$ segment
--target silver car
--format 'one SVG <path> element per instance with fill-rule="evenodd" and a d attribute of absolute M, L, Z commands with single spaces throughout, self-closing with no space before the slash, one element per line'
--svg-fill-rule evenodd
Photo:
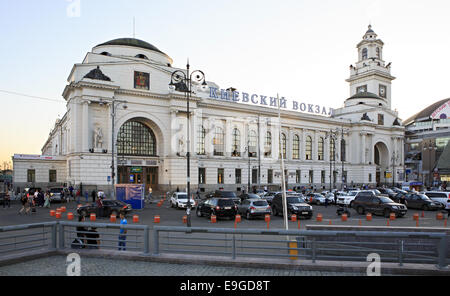
<path fill-rule="evenodd" d="M 247 199 L 242 201 L 242 202 L 238 207 L 238 214 L 245 216 L 248 220 L 254 217 L 258 216 L 263 217 L 267 214 L 271 215 L 271 208 L 267 201 L 263 199 Z"/>

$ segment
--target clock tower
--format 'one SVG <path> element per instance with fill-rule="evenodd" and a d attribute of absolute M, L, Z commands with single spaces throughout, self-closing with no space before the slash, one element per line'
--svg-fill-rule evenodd
<path fill-rule="evenodd" d="M 390 109 L 391 107 L 391 83 L 395 78 L 390 74 L 391 62 L 386 65 L 383 59 L 383 48 L 384 44 L 381 40 L 377 38 L 377 34 L 372 30 L 372 26 L 370 24 L 367 31 L 364 35 L 362 40 L 357 44 L 358 56 L 358 60 L 354 67 L 352 64 L 350 67 L 350 77 L 346 81 L 350 83 L 350 98 L 366 99 L 371 99 L 376 98 L 376 102 L 369 100 L 368 103 L 371 104 L 371 102 L 381 105 Z M 346 105 L 353 105 L 353 100 L 347 100 Z"/>

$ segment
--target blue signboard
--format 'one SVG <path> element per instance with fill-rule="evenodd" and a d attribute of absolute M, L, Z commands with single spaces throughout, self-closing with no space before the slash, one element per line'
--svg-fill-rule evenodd
<path fill-rule="evenodd" d="M 119 184 L 115 186 L 116 190 L 116 195 L 117 199 L 131 205 L 133 209 L 140 209 L 144 208 L 144 185 L 142 184 Z"/>
<path fill-rule="evenodd" d="M 134 183 L 134 174 L 130 174 L 129 177 L 130 183 Z"/>

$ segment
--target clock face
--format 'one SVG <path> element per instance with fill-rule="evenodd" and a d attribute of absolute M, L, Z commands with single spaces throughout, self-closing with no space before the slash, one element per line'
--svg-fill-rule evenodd
<path fill-rule="evenodd" d="M 379 96 L 384 97 L 382 98 L 386 98 L 386 86 L 382 85 L 380 85 L 379 88 Z"/>

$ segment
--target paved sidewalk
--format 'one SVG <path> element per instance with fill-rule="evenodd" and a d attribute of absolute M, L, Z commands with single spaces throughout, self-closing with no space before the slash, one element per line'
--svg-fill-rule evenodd
<path fill-rule="evenodd" d="M 346 273 L 315 271 L 286 270 L 276 269 L 254 268 L 226 267 L 219 266 L 188 264 L 178 264 L 138 261 L 126 260 L 117 260 L 98 258 L 85 257 L 81 256 L 81 275 L 84 276 L 362 276 L 366 274 L 354 273 Z M 21 276 L 25 275 L 30 276 L 65 276 L 67 265 L 65 256 L 58 255 L 0 267 L 0 276 Z"/>

